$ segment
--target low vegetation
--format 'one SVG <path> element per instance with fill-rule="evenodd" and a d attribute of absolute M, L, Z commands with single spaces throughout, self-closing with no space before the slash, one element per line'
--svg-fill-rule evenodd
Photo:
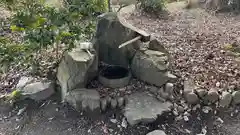
<path fill-rule="evenodd" d="M 43 53 L 50 49 L 55 56 L 50 56 L 57 60 L 53 63 L 57 63 L 60 59 L 62 54 L 66 49 L 70 49 L 74 47 L 74 43 L 79 42 L 83 40 L 90 40 L 95 30 L 96 20 L 96 15 L 107 11 L 107 0 L 66 0 L 62 2 L 62 7 L 58 8 L 53 6 L 49 6 L 42 0 L 6 0 L 1 3 L 6 7 L 12 12 L 12 16 L 8 19 L 10 26 L 11 34 L 18 33 L 22 38 L 22 43 L 14 42 L 15 40 L 10 38 L 6 36 L 1 37 L 0 42 L 0 53 L 1 57 L 0 62 L 2 67 L 9 67 L 12 63 L 15 64 L 20 61 L 24 65 L 34 66 L 41 67 L 41 61 L 43 56 Z M 7 71 L 7 68 L 3 69 Z"/>

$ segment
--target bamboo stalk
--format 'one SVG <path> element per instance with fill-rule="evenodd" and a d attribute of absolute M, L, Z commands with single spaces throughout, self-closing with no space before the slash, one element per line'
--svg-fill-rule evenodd
<path fill-rule="evenodd" d="M 134 42 L 136 42 L 136 41 L 141 39 L 141 36 L 138 36 L 130 40 L 125 42 L 126 43 L 122 43 L 121 46 L 120 44 L 118 48 L 121 48 Z"/>

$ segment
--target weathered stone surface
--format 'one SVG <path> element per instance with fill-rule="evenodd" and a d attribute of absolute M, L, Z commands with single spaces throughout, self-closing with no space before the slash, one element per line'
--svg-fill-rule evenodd
<path fill-rule="evenodd" d="M 170 83 L 167 83 L 165 86 L 165 91 L 170 94 L 172 95 L 173 93 L 174 88 L 174 84 Z"/>
<path fill-rule="evenodd" d="M 162 113 L 170 110 L 171 104 L 172 103 L 166 102 L 164 103 L 159 101 L 155 98 L 151 96 L 150 96 L 146 93 L 142 93 L 138 92 L 133 94 L 128 97 L 127 102 L 125 108 L 124 116 L 126 117 L 128 122 L 132 125 L 134 125 L 140 123 L 140 122 L 145 123 L 154 122 L 152 121 L 156 120 L 159 115 L 162 115 Z"/>
<path fill-rule="evenodd" d="M 119 97 L 117 101 L 118 103 L 118 107 L 122 107 L 124 104 L 124 97 Z"/>
<path fill-rule="evenodd" d="M 101 103 L 100 101 L 101 105 L 101 109 L 102 111 L 106 111 L 108 103 L 107 105 L 107 99 L 103 98 L 105 99 L 101 99 Z"/>
<path fill-rule="evenodd" d="M 240 104 L 240 91 L 235 91 L 232 93 L 233 99 L 233 103 L 236 104 Z"/>
<path fill-rule="evenodd" d="M 156 94 L 158 93 L 159 89 L 158 87 L 152 86 L 151 86 L 149 90 L 151 93 Z"/>
<path fill-rule="evenodd" d="M 61 87 L 62 97 L 63 99 L 67 92 L 69 92 L 71 90 L 78 88 L 82 88 L 86 86 L 87 83 L 91 80 L 97 75 L 98 63 L 98 59 L 96 55 L 96 52 L 92 49 L 89 50 L 91 54 L 87 53 L 84 49 L 83 51 L 79 46 L 79 48 L 75 48 L 70 52 L 66 52 L 58 68 L 57 77 Z"/>
<path fill-rule="evenodd" d="M 136 32 L 138 36 L 139 35 L 141 35 L 142 36 L 141 41 L 146 42 L 150 40 L 151 36 L 150 34 L 145 31 L 142 30 L 134 26 L 126 20 L 126 16 L 128 16 L 134 12 L 136 8 L 135 5 L 135 4 L 127 4 L 128 6 L 122 8 L 118 13 L 118 17 L 122 25 Z M 128 1 L 127 1 L 125 2 L 123 3 L 127 3 L 126 2 L 129 3 L 129 2 L 132 3 L 132 2 Z M 136 1 L 134 1 L 134 3 L 136 3 Z M 122 4 L 124 5 L 126 4 Z"/>
<path fill-rule="evenodd" d="M 98 92 L 96 90 L 92 89 L 81 88 L 79 89 L 75 89 L 71 91 L 69 91 L 66 95 L 63 100 L 71 105 L 77 110 L 81 111 L 85 111 L 100 112 L 100 96 Z"/>
<path fill-rule="evenodd" d="M 21 89 L 27 85 L 27 84 L 31 83 L 34 79 L 35 78 L 29 77 L 24 76 L 20 78 L 20 81 L 19 79 L 17 86 L 16 84 L 16 89 L 20 90 Z"/>
<path fill-rule="evenodd" d="M 111 105 L 112 109 L 115 109 L 117 107 L 118 103 L 116 99 L 112 99 L 111 101 Z"/>
<path fill-rule="evenodd" d="M 134 57 L 131 64 L 131 69 L 133 73 L 133 75 L 139 79 L 148 83 L 153 84 L 157 86 L 161 86 L 170 80 L 172 79 L 168 76 L 168 58 L 164 53 L 157 51 L 147 50 L 143 52 L 137 52 Z"/>
<path fill-rule="evenodd" d="M 54 92 L 54 87 L 53 83 L 49 82 L 43 83 L 45 82 L 34 82 L 36 83 L 27 84 L 26 86 L 19 90 L 21 93 L 25 98 L 29 98 L 37 101 L 44 100 L 51 96 L 55 91 Z"/>
<path fill-rule="evenodd" d="M 206 89 L 197 89 L 196 91 L 198 96 L 201 98 L 202 98 L 208 93 Z"/>
<path fill-rule="evenodd" d="M 205 98 L 206 98 L 207 101 L 211 103 L 215 103 L 219 98 L 219 96 L 218 91 L 214 89 L 210 89 L 207 94 Z"/>
<path fill-rule="evenodd" d="M 198 96 L 193 92 L 189 92 L 191 93 L 187 93 L 185 96 L 186 100 L 189 104 L 196 104 L 199 100 Z"/>
<path fill-rule="evenodd" d="M 135 32 L 132 30 L 122 25 L 117 16 L 117 13 L 107 13 L 100 17 L 98 22 L 97 27 L 96 37 L 97 41 L 94 48 L 97 48 L 99 52 L 99 59 L 105 63 L 115 65 L 119 65 L 127 68 L 130 62 L 135 53 L 135 48 L 139 48 L 139 42 L 135 42 L 124 47 L 120 49 L 118 48 L 120 44 L 132 39 L 135 37 Z"/>
<path fill-rule="evenodd" d="M 146 135 L 166 135 L 166 133 L 164 131 L 160 130 L 155 130 L 151 132 Z"/>
<path fill-rule="evenodd" d="M 219 105 L 222 107 L 228 107 L 230 104 L 232 100 L 232 94 L 228 92 L 225 92 L 225 90 L 222 94 L 222 96 L 220 100 Z"/>
<path fill-rule="evenodd" d="M 156 38 L 152 38 L 150 42 L 149 43 L 149 49 L 152 50 L 159 51 L 164 53 L 170 56 L 170 54 L 165 48 Z"/>
<path fill-rule="evenodd" d="M 190 80 L 185 80 L 184 83 L 184 90 L 183 93 L 185 97 L 188 93 L 189 93 L 194 91 L 195 87 L 195 85 L 193 81 L 194 80 L 188 79 Z"/>

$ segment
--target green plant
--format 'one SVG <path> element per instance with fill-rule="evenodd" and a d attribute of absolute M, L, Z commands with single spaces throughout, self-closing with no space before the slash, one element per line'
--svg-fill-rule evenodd
<path fill-rule="evenodd" d="M 165 8 L 165 6 L 167 2 L 167 0 L 140 0 L 141 4 L 140 6 L 144 11 L 148 12 L 159 13 L 159 12 L 164 10 Z"/>
<path fill-rule="evenodd" d="M 102 13 L 107 11 L 108 9 L 108 1 L 106 0 L 65 0 L 64 3 L 65 7 L 67 7 L 68 8 L 70 12 L 77 12 L 83 15 L 84 16 L 91 16 L 97 13 Z"/>
<path fill-rule="evenodd" d="M 19 59 L 25 55 L 26 55 L 25 52 L 26 54 L 29 50 L 29 48 L 27 44 L 19 44 L 12 42 L 8 39 L 3 37 L 1 37 L 0 40 L 0 63 L 8 63 Z"/>

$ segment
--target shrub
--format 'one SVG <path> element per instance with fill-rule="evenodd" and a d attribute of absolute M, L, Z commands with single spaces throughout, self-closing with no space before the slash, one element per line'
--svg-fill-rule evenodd
<path fill-rule="evenodd" d="M 108 8 L 108 4 L 107 0 L 65 0 L 64 2 L 64 6 L 69 8 L 69 11 L 72 12 L 77 12 L 83 15 L 84 16 L 92 16 L 93 14 L 106 12 Z"/>
<path fill-rule="evenodd" d="M 167 1 L 165 0 L 140 0 L 141 4 L 140 6 L 144 11 L 148 12 L 159 13 L 159 12 L 164 10 L 165 6 Z"/>

